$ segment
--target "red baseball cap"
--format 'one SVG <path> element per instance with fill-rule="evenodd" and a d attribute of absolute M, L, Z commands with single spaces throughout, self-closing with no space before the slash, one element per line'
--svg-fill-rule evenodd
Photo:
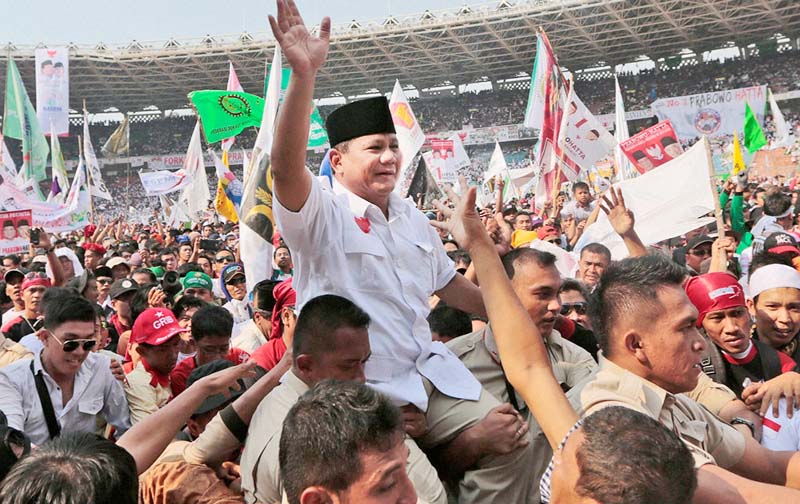
<path fill-rule="evenodd" d="M 21 291 L 24 291 L 29 288 L 35 286 L 41 286 L 47 288 L 51 287 L 51 281 L 44 274 L 35 272 L 28 272 L 24 277 L 23 281 L 21 285 Z"/>
<path fill-rule="evenodd" d="M 131 333 L 131 343 L 146 344 L 154 346 L 158 346 L 167 342 L 180 333 L 187 331 L 179 325 L 173 313 L 169 309 L 163 308 L 148 308 L 138 316 L 133 326 Z"/>
<path fill-rule="evenodd" d="M 736 278 L 726 272 L 713 272 L 690 278 L 684 285 L 685 291 L 690 300 L 698 310 L 699 315 L 696 323 L 696 327 L 701 327 L 704 319 L 707 314 L 714 311 L 725 310 L 745 305 L 745 298 L 743 290 Z"/>
<path fill-rule="evenodd" d="M 545 240 L 552 237 L 560 237 L 560 233 L 556 227 L 552 226 L 544 226 L 539 228 L 537 233 L 540 240 Z"/>

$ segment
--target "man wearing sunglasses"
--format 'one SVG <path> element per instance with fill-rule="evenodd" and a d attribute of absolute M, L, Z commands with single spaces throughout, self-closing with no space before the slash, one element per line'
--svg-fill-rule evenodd
<path fill-rule="evenodd" d="M 707 259 L 711 258 L 712 252 L 712 246 L 714 239 L 706 235 L 702 235 L 691 239 L 687 244 L 686 265 L 693 277 L 694 276 L 700 273 L 702 262 Z"/>
<path fill-rule="evenodd" d="M 22 360 L 14 363 L 0 371 L 0 409 L 7 415 L 9 425 L 24 432 L 38 446 L 63 432 L 95 432 L 97 416 L 101 415 L 121 433 L 130 427 L 128 406 L 122 385 L 111 373 L 109 357 L 92 351 L 96 344 L 95 310 L 90 301 L 75 295 L 66 295 L 57 302 L 47 303 L 45 307 L 44 328 L 37 332 L 44 348 L 31 360 Z"/>

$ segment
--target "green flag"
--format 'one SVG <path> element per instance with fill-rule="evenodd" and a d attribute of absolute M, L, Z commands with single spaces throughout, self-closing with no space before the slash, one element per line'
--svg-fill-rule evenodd
<path fill-rule="evenodd" d="M 208 143 L 213 143 L 236 135 L 249 126 L 260 127 L 264 108 L 264 100 L 258 96 L 242 92 L 217 90 L 192 91 L 188 96 L 194 107 L 200 119 L 204 135 Z"/>
<path fill-rule="evenodd" d="M 310 115 L 310 120 L 309 137 L 307 147 L 311 149 L 323 147 L 329 143 L 327 132 L 324 126 L 324 122 L 321 117 L 318 109 L 315 104 Z M 288 87 L 289 80 L 291 75 L 291 69 L 283 67 L 281 77 L 281 86 L 280 101 L 282 102 L 283 98 Z M 267 96 L 268 78 L 265 78 L 264 89 L 264 96 Z"/>
<path fill-rule="evenodd" d="M 23 164 L 21 173 L 27 178 L 38 182 L 47 179 L 46 169 L 47 159 L 49 153 L 49 146 L 39 124 L 35 110 L 28 96 L 16 65 L 13 60 L 9 58 L 7 69 L 4 122 L 3 123 L 3 135 L 22 141 L 23 155 Z"/>
<path fill-rule="evenodd" d="M 744 129 L 744 144 L 748 152 L 752 154 L 767 144 L 767 141 L 764 133 L 758 121 L 748 103 L 746 102 Z"/>

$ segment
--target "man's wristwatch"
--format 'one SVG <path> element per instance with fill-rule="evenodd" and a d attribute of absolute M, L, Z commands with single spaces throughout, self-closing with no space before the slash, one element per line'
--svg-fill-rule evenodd
<path fill-rule="evenodd" d="M 745 419 L 741 417 L 735 417 L 730 421 L 730 425 L 734 426 L 735 425 L 744 425 L 749 428 L 754 438 L 755 436 L 755 426 L 753 422 L 749 420 Z"/>

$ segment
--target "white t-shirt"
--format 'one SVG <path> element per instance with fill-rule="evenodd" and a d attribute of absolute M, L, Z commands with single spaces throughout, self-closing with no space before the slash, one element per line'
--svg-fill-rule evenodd
<path fill-rule="evenodd" d="M 761 444 L 768 449 L 776 451 L 796 451 L 800 450 L 800 410 L 796 410 L 790 419 L 786 414 L 786 400 L 781 398 L 779 406 L 779 414 L 776 418 L 772 412 L 772 407 L 769 408 L 763 419 L 762 425 L 763 427 Z"/>

